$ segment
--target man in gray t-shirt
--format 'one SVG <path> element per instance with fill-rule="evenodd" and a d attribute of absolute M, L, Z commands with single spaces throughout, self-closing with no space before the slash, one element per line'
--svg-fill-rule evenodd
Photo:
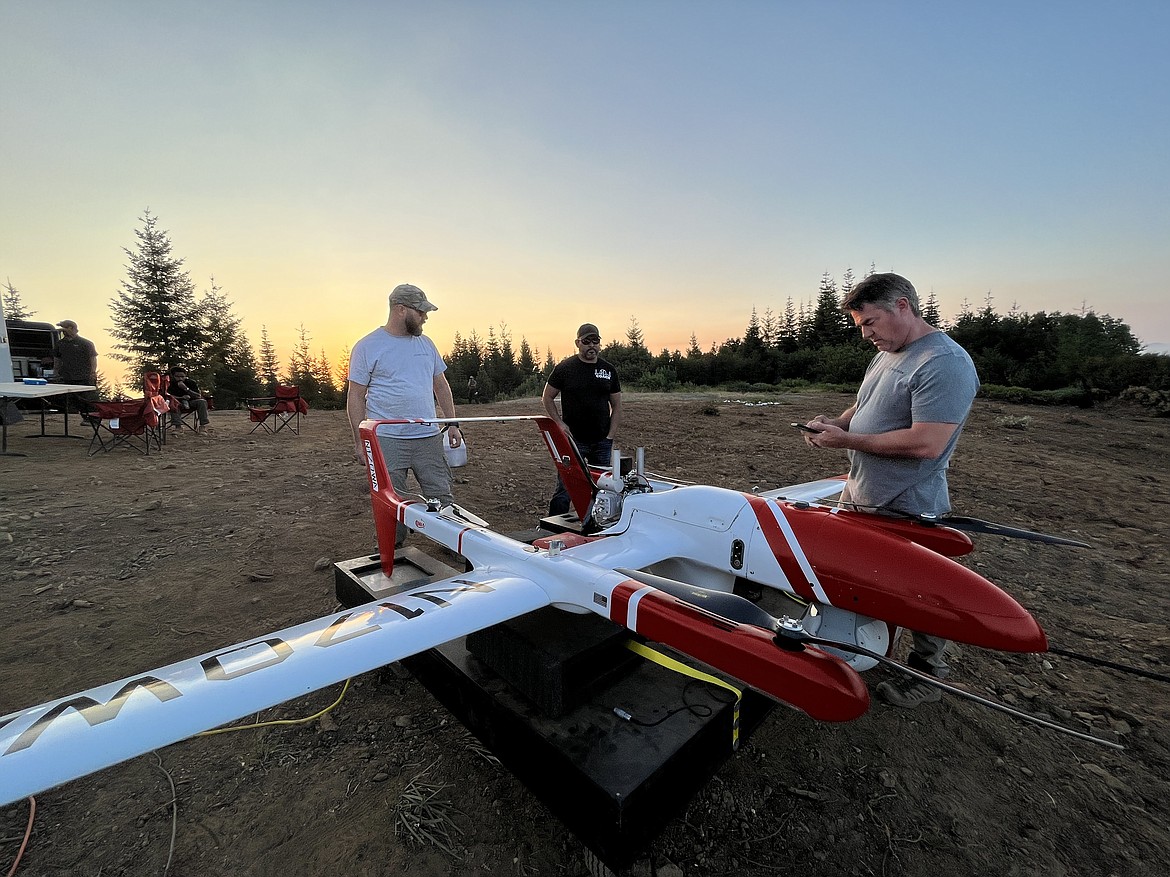
<path fill-rule="evenodd" d="M 394 289 L 389 298 L 390 311 L 387 323 L 359 340 L 351 351 L 348 376 L 347 414 L 351 425 L 357 460 L 366 461 L 358 426 L 364 419 L 434 419 L 437 409 L 445 419 L 456 417 L 453 395 L 445 374 L 446 366 L 433 342 L 422 333 L 429 312 L 437 310 L 419 287 L 403 283 Z M 393 488 L 400 497 L 407 494 L 407 473 L 413 471 L 423 495 L 444 505 L 453 502 L 450 470 L 443 450 L 440 429 L 433 424 L 388 424 L 377 427 L 377 440 L 384 456 Z M 458 424 L 448 426 L 447 440 L 453 449 L 463 443 Z M 406 534 L 406 527 L 398 528 L 397 540 L 399 547 Z"/>
<path fill-rule="evenodd" d="M 950 511 L 946 470 L 980 382 L 970 357 L 957 343 L 922 319 L 916 291 L 909 281 L 895 274 L 874 274 L 860 282 L 841 305 L 879 352 L 868 368 L 854 405 L 835 418 L 820 414 L 806 424 L 817 432 L 804 434 L 806 442 L 813 447 L 846 449 L 851 462 L 841 501 L 867 510 L 942 515 Z M 913 707 L 942 698 L 938 688 L 909 676 L 877 685 L 878 697 L 897 706 Z M 950 672 L 944 657 L 948 641 L 914 631 L 909 666 L 942 678 Z"/>

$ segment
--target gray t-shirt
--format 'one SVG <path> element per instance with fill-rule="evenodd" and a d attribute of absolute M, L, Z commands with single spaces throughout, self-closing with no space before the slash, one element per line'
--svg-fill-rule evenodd
<path fill-rule="evenodd" d="M 426 336 L 395 336 L 380 327 L 358 341 L 351 352 L 348 377 L 350 381 L 367 387 L 366 418 L 374 419 L 435 418 L 434 378 L 447 368 L 433 342 Z M 377 434 L 400 438 L 420 438 L 439 434 L 439 427 L 432 425 L 408 424 L 404 425 L 384 425 L 378 428 Z"/>
<path fill-rule="evenodd" d="M 857 396 L 856 410 L 848 427 L 851 433 L 876 434 L 908 428 L 915 422 L 960 424 L 938 459 L 923 460 L 880 456 L 849 450 L 850 468 L 843 500 L 863 506 L 897 510 L 913 514 L 943 515 L 950 511 L 946 471 L 979 385 L 978 375 L 967 352 L 943 332 L 931 332 L 896 352 L 879 352 L 871 362 Z"/>

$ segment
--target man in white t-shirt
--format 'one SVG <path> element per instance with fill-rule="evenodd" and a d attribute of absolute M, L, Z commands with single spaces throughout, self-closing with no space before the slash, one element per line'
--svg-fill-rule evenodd
<path fill-rule="evenodd" d="M 428 419 L 436 417 L 436 406 L 441 417 L 455 417 L 453 395 L 445 374 L 446 366 L 433 342 L 422 333 L 429 312 L 437 310 L 419 287 L 402 283 L 390 293 L 388 323 L 360 339 L 351 350 L 348 378 L 347 412 L 354 438 L 356 459 L 366 462 L 358 427 L 364 419 Z M 393 489 L 401 496 L 407 495 L 407 473 L 413 471 L 423 497 L 438 500 L 444 505 L 452 503 L 451 474 L 445 456 L 439 427 L 432 424 L 388 424 L 377 427 L 377 438 L 388 469 Z M 462 445 L 462 436 L 457 423 L 447 429 L 448 442 L 452 448 Z M 399 528 L 398 546 L 406 536 L 406 528 Z"/>

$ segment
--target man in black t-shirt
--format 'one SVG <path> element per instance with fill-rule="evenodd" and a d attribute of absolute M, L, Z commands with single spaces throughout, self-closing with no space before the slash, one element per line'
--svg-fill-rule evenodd
<path fill-rule="evenodd" d="M 57 324 L 62 330 L 61 337 L 54 343 L 53 352 L 54 383 L 97 386 L 97 356 L 95 344 L 79 335 L 77 323 L 71 320 L 62 320 Z M 97 391 L 92 390 L 70 395 L 75 400 L 79 411 L 83 413 L 89 410 L 89 402 L 97 401 Z"/>
<path fill-rule="evenodd" d="M 548 416 L 561 422 L 589 464 L 605 466 L 611 462 L 613 441 L 619 426 L 621 407 L 621 387 L 617 372 L 611 364 L 600 357 L 601 341 L 598 328 L 591 322 L 579 327 L 576 338 L 577 354 L 558 363 L 548 379 L 542 395 L 543 406 Z M 558 476 L 557 486 L 549 506 L 549 515 L 557 515 L 569 511 L 571 504 L 568 494 Z M 563 415 L 558 413 L 555 401 L 560 396 Z"/>

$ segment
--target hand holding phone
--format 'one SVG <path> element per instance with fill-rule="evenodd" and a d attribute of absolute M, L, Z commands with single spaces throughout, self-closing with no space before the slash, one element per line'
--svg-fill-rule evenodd
<path fill-rule="evenodd" d="M 789 425 L 795 429 L 810 433 L 818 434 L 821 430 L 814 429 L 804 424 L 794 422 Z"/>

